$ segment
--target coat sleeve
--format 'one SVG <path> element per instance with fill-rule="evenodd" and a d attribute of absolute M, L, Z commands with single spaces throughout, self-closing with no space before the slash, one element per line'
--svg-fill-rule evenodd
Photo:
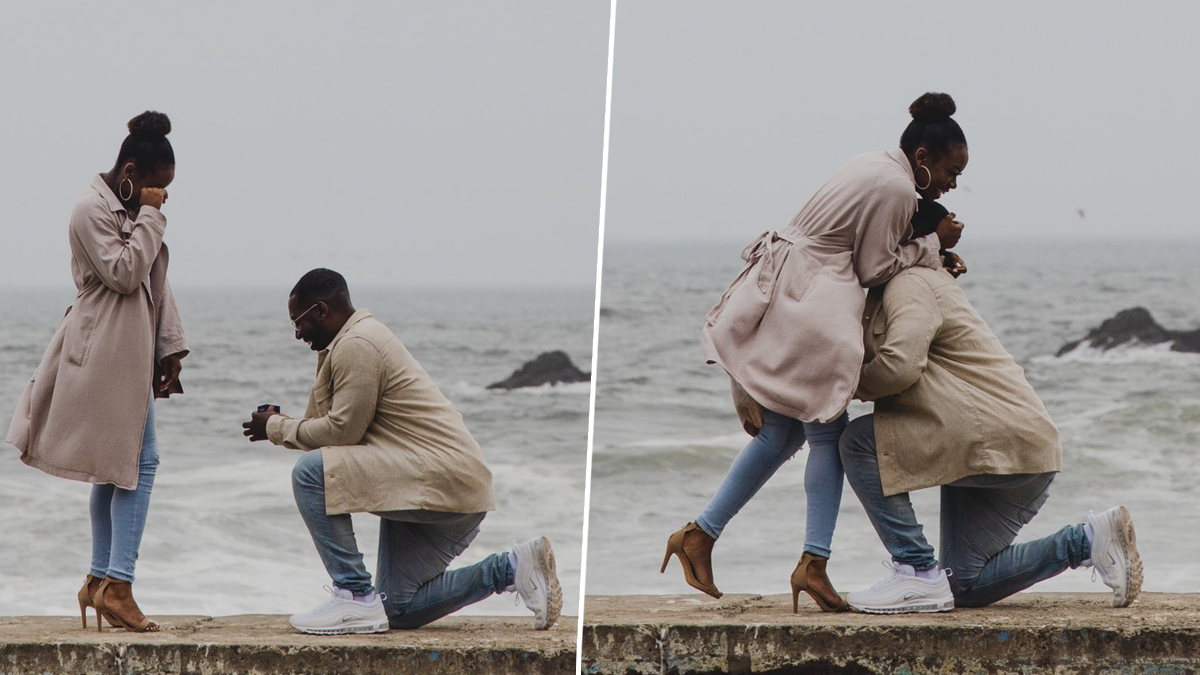
<path fill-rule="evenodd" d="M 916 383 L 927 368 L 929 348 L 934 337 L 941 328 L 943 318 L 933 290 L 925 280 L 915 275 L 904 275 L 891 281 L 885 292 L 881 309 L 886 327 L 875 358 L 863 365 L 856 397 L 865 401 L 871 401 L 901 393 Z"/>
<path fill-rule="evenodd" d="M 189 351 L 189 347 L 184 333 L 182 321 L 179 312 L 169 281 L 164 277 L 163 282 L 163 288 L 158 307 L 158 320 L 155 359 L 157 363 L 169 355 Z"/>
<path fill-rule="evenodd" d="M 78 204 L 72 215 L 70 226 L 71 235 L 78 244 L 84 258 L 104 285 L 117 292 L 126 295 L 133 293 L 146 280 L 161 247 L 166 225 L 166 218 L 158 209 L 148 206 L 142 207 L 136 220 L 132 223 L 130 237 L 124 237 L 116 217 L 103 201 L 84 200 Z"/>
<path fill-rule="evenodd" d="M 330 412 L 322 417 L 299 420 L 277 415 L 270 418 L 267 425 L 268 438 L 275 443 L 289 448 L 308 450 L 323 447 L 359 445 L 375 417 L 375 413 L 383 388 L 383 357 L 379 350 L 366 339 L 359 337 L 350 337 L 342 340 L 330 354 L 331 377 L 334 384 Z"/>
<path fill-rule="evenodd" d="M 869 191 L 860 214 L 854 247 L 854 270 L 862 286 L 869 288 L 885 283 L 901 271 L 918 264 L 937 269 L 939 265 L 939 241 L 936 236 L 931 235 L 904 242 L 911 233 L 910 221 L 914 211 L 915 197 L 907 187 L 889 185 Z"/>

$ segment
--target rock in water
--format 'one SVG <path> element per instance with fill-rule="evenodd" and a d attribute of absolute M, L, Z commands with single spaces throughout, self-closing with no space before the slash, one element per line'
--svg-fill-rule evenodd
<path fill-rule="evenodd" d="M 590 375 L 578 369 L 571 361 L 568 355 L 562 351 L 544 352 L 517 370 L 507 379 L 488 385 L 487 389 L 511 389 L 527 387 L 534 387 L 549 383 L 554 384 L 561 382 L 568 383 L 590 381 Z"/>
<path fill-rule="evenodd" d="M 1200 352 L 1200 329 L 1192 331 L 1171 331 L 1158 324 L 1147 309 L 1140 307 L 1135 307 L 1120 312 L 1089 332 L 1085 338 L 1067 343 L 1056 353 L 1061 356 L 1075 349 L 1082 344 L 1102 350 L 1107 350 L 1123 345 L 1153 345 L 1170 342 L 1172 351 L 1185 352 Z"/>

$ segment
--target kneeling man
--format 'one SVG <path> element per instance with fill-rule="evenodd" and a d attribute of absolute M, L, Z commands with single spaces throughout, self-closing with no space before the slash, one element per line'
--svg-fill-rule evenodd
<path fill-rule="evenodd" d="M 1128 606 L 1138 595 L 1143 579 L 1130 513 L 1120 505 L 1041 539 L 1013 545 L 1019 531 L 1047 501 L 1050 483 L 1061 468 L 1062 450 L 1056 428 L 1023 372 L 971 305 L 950 271 L 912 267 L 869 293 L 863 321 L 866 356 L 856 397 L 875 402 L 874 414 L 853 419 L 842 437 L 840 448 L 846 475 L 892 559 L 893 574 L 867 590 L 850 593 L 846 599 L 854 610 L 876 613 L 931 612 L 988 605 L 1069 569 L 1091 565 L 1113 592 L 1113 606 Z M 925 538 L 909 501 L 909 491 L 941 486 L 940 563 Z"/>
<path fill-rule="evenodd" d="M 273 410 L 257 411 L 243 427 L 251 441 L 268 439 L 277 445 L 307 451 L 296 464 L 292 477 L 295 500 L 332 582 L 332 598 L 310 612 L 291 616 L 290 623 L 301 632 L 320 634 L 383 632 L 391 628 L 417 628 L 496 593 L 514 591 L 535 614 L 535 628 L 548 629 L 559 617 L 562 600 L 552 549 L 543 536 L 469 566 L 447 571 L 447 567 L 474 539 L 487 511 L 494 509 L 492 478 L 481 451 L 456 410 L 394 334 L 367 311 L 354 309 L 344 277 L 334 271 L 318 268 L 304 275 L 292 290 L 287 305 L 296 337 L 318 352 L 316 380 L 303 419 L 294 419 Z M 356 543 L 350 513 L 369 512 L 381 517 L 376 585 L 366 569 Z"/>

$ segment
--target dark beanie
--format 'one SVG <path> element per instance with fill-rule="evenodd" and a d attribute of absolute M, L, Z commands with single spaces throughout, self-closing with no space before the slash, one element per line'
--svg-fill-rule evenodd
<path fill-rule="evenodd" d="M 950 212 L 938 202 L 921 198 L 918 202 L 917 209 L 912 218 L 911 223 L 914 233 L 913 237 L 920 237 L 933 233 L 942 219 Z"/>

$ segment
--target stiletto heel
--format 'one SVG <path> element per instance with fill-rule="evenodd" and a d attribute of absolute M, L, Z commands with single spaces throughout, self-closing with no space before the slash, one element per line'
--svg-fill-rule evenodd
<path fill-rule="evenodd" d="M 95 578 L 93 575 L 88 574 L 82 587 L 77 595 L 77 599 L 79 603 L 80 608 L 82 625 L 83 629 L 87 630 L 87 614 L 86 610 L 92 607 L 90 587 Z"/>
<path fill-rule="evenodd" d="M 699 581 L 695 572 L 695 564 L 684 549 L 684 539 L 687 533 L 694 531 L 699 532 L 708 547 L 707 553 L 711 554 L 712 545 L 715 541 L 694 522 L 690 522 L 681 529 L 670 536 L 667 543 L 666 551 L 660 573 L 664 573 L 671 555 L 675 555 L 679 560 L 684 573 L 685 580 L 690 586 L 718 599 L 724 594 L 717 589 L 714 582 L 703 583 Z M 711 562 L 710 564 L 710 578 L 711 576 Z"/>
<path fill-rule="evenodd" d="M 842 612 L 850 608 L 844 597 L 837 593 L 827 576 L 826 570 L 827 558 L 804 552 L 790 578 L 793 603 L 793 612 L 798 614 L 798 598 L 801 591 L 806 592 L 817 604 L 823 612 Z M 815 584 L 809 584 L 809 578 L 810 574 L 815 577 Z"/>

